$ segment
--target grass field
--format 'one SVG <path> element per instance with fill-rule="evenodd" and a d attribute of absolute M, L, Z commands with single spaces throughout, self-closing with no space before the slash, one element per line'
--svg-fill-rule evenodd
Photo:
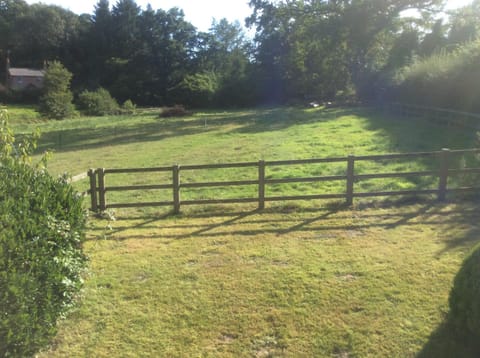
<path fill-rule="evenodd" d="M 441 331 L 448 310 L 447 299 L 453 278 L 466 251 L 478 240 L 478 206 L 470 204 L 442 205 L 425 202 L 409 205 L 399 204 L 344 210 L 333 207 L 313 210 L 281 207 L 261 212 L 240 212 L 225 210 L 221 213 L 198 212 L 169 218 L 142 215 L 119 217 L 116 222 L 93 221 L 86 250 L 92 260 L 80 308 L 62 323 L 53 348 L 42 356 L 75 357 L 139 356 L 186 357 L 198 356 L 247 357 L 412 357 L 418 354 L 422 357 L 474 357 L 447 331 Z"/>
<path fill-rule="evenodd" d="M 477 201 L 437 203 L 427 198 L 415 200 L 357 202 L 351 209 L 334 202 L 304 202 L 270 205 L 261 213 L 249 205 L 192 207 L 176 217 L 157 209 L 116 211 L 114 220 L 92 218 L 85 249 L 90 257 L 90 265 L 80 306 L 60 326 L 59 333 L 50 349 L 41 357 L 159 357 L 219 356 L 224 357 L 474 357 L 447 327 L 448 291 L 466 253 L 479 239 L 479 207 Z M 23 133 L 39 125 L 43 133 L 39 150 L 52 148 L 55 152 L 48 169 L 56 175 L 65 171 L 76 174 L 92 167 L 122 168 L 186 164 L 305 158 L 434 150 L 446 147 L 455 149 L 475 147 L 476 135 L 466 130 L 438 127 L 431 123 L 400 121 L 366 109 L 317 109 L 307 110 L 282 108 L 248 111 L 199 113 L 184 119 L 161 119 L 149 111 L 133 117 L 79 118 L 65 121 L 33 123 L 12 117 L 13 125 Z M 365 164 L 361 171 L 427 170 L 432 164 L 424 161 L 396 162 Z M 333 166 L 266 173 L 271 177 L 310 174 L 309 170 L 325 173 L 339 173 L 343 168 Z M 372 187 L 405 188 L 415 185 L 430 186 L 433 182 L 393 181 L 368 184 Z M 250 195 L 240 187 L 236 192 L 226 191 L 184 195 Z M 304 188 L 287 185 L 279 190 L 287 194 L 302 192 Z M 336 183 L 318 189 L 337 191 Z M 457 164 L 475 159 L 460 157 Z M 221 178 L 232 174 L 214 173 Z M 204 173 L 202 179 L 209 179 L 210 173 Z M 249 177 L 247 172 L 233 175 Z"/>
<path fill-rule="evenodd" d="M 92 168 L 158 167 L 171 165 L 175 163 L 184 164 L 224 163 L 245 161 L 337 157 L 352 154 L 356 155 L 438 150 L 444 147 L 456 149 L 476 146 L 476 133 L 462 129 L 438 127 L 430 123 L 393 120 L 373 111 L 364 109 L 312 109 L 276 108 L 250 111 L 200 113 L 192 117 L 164 119 L 158 117 L 158 113 L 146 112 L 134 117 L 81 118 L 65 121 L 51 121 L 34 125 L 40 127 L 43 134 L 39 150 L 53 149 L 55 154 L 49 168 L 52 173 L 59 174 L 66 171 L 74 175 Z M 297 176 L 345 175 L 346 163 L 334 163 L 267 169 L 266 178 L 277 178 Z M 418 171 L 431 169 L 436 163 L 419 160 L 395 160 L 386 162 L 359 162 L 356 166 L 356 174 L 403 171 Z M 436 188 L 437 179 L 412 177 L 407 179 L 369 180 L 358 183 L 356 190 L 402 190 L 416 188 Z M 257 178 L 256 168 L 240 170 L 236 169 L 182 172 L 182 182 L 199 181 L 247 180 Z M 310 189 L 322 193 L 340 193 L 345 191 L 345 183 L 341 181 L 331 181 L 312 184 L 282 184 L 269 186 L 267 195 L 299 195 Z M 255 195 L 256 187 L 242 187 L 182 190 L 182 199 L 251 197 Z M 171 182 L 171 173 L 155 174 L 142 176 L 122 175 L 110 176 L 107 183 L 112 185 L 140 184 L 155 184 Z M 138 201 L 150 201 L 153 194 L 158 201 L 171 200 L 170 191 L 143 194 L 138 192 L 130 193 L 114 193 L 109 195 L 109 202 L 120 202 L 133 198 Z M 31 124 L 17 123 L 18 129 L 23 132 L 31 131 Z M 457 162 L 470 162 L 473 158 L 456 158 Z M 85 180 L 79 187 L 87 188 Z"/>

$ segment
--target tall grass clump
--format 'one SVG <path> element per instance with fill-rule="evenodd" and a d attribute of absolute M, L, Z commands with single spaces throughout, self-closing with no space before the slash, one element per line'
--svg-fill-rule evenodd
<path fill-rule="evenodd" d="M 459 46 L 451 52 L 441 51 L 429 57 L 420 59 L 404 69 L 394 81 L 392 88 L 392 95 L 394 99 L 399 101 L 443 108 L 450 108 L 463 111 L 480 112 L 480 39 Z"/>
<path fill-rule="evenodd" d="M 84 269 L 86 260 L 81 247 L 85 234 L 85 213 L 82 207 L 82 200 L 65 178 L 54 178 L 40 165 L 30 165 L 30 153 L 35 147 L 33 139 L 17 143 L 7 123 L 6 112 L 2 110 L 0 117 L 0 357 L 28 357 L 47 344 L 56 331 L 56 320 L 71 307 L 82 283 L 81 274 Z"/>

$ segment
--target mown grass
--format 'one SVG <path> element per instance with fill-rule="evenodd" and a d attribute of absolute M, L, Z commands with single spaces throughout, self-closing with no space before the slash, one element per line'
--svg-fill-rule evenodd
<path fill-rule="evenodd" d="M 371 202 L 357 201 L 354 208 L 343 208 L 340 203 L 321 201 L 269 204 L 265 211 L 255 211 L 255 205 L 241 205 L 185 208 L 181 215 L 173 216 L 160 209 L 124 210 L 114 213 L 115 221 L 92 218 L 86 250 L 90 257 L 90 269 L 79 308 L 61 323 L 59 333 L 52 347 L 42 357 L 122 356 L 181 357 L 199 356 L 308 357 L 465 357 L 474 356 L 445 325 L 450 287 L 465 253 L 479 238 L 477 202 L 440 204 L 430 200 L 394 202 L 377 200 Z M 446 146 L 453 149 L 475 147 L 475 134 L 465 130 L 440 127 L 431 123 L 403 121 L 366 109 L 315 109 L 309 110 L 281 108 L 228 112 L 208 112 L 181 119 L 159 119 L 154 112 L 130 117 L 84 118 L 30 125 L 17 124 L 23 133 L 39 125 L 43 133 L 39 150 L 55 149 L 48 169 L 55 174 L 67 171 L 75 175 L 91 167 L 117 168 L 246 161 L 306 158 L 436 150 Z M 425 160 L 359 163 L 357 169 L 363 173 L 381 170 L 385 172 L 429 169 L 435 164 Z M 343 165 L 318 165 L 267 171 L 269 177 L 344 174 Z M 357 183 L 359 189 L 403 188 L 436 186 L 436 180 L 407 179 Z M 182 179 L 195 181 L 251 178 L 256 172 L 217 171 L 192 174 L 182 171 Z M 182 192 L 182 198 L 248 196 L 254 188 L 229 188 L 195 193 Z M 109 200 L 160 200 L 159 193 L 146 198 L 135 191 Z M 306 187 L 285 185 L 266 193 L 304 194 Z M 323 192 L 344 192 L 344 183 L 330 182 L 313 189 Z M 170 178 L 148 177 L 130 179 L 130 183 L 159 182 Z M 120 183 L 127 178 L 109 176 L 107 184 Z M 475 158 L 457 158 L 456 163 L 469 162 Z M 77 187 L 85 189 L 86 182 L 79 182 Z"/>
<path fill-rule="evenodd" d="M 266 160 L 341 157 L 351 154 L 359 155 L 395 152 L 428 151 L 448 147 L 455 149 L 475 146 L 476 134 L 460 129 L 440 127 L 430 123 L 401 121 L 367 109 L 313 109 L 276 108 L 250 111 L 200 113 L 188 118 L 160 118 L 154 113 L 148 112 L 132 117 L 79 118 L 66 121 L 51 121 L 38 125 L 43 133 L 39 150 L 53 149 L 55 153 L 54 160 L 50 162 L 50 170 L 57 175 L 65 171 L 74 175 L 93 167 L 115 168 L 168 166 L 174 164 L 196 164 Z M 334 163 L 303 166 L 267 167 L 266 178 L 298 177 L 329 175 L 345 175 L 347 163 Z M 436 168 L 435 160 L 397 160 L 385 162 L 357 162 L 356 173 L 365 173 L 426 170 Z M 380 180 L 368 180 L 357 183 L 355 190 L 365 191 L 384 190 L 402 190 L 416 188 L 435 188 L 438 180 L 432 177 L 402 179 Z M 345 184 L 342 180 L 312 184 L 285 184 L 268 186 L 266 195 L 298 195 L 306 192 L 327 193 L 345 193 Z M 182 172 L 181 182 L 245 180 L 258 178 L 256 168 L 242 170 L 234 169 Z M 182 190 L 182 199 L 255 197 L 257 189 L 253 186 Z M 171 183 L 171 173 L 159 174 L 147 175 L 116 175 L 107 177 L 107 185 L 146 184 Z M 162 201 L 171 200 L 171 192 L 156 192 L 110 193 L 108 199 L 110 203 L 130 201 Z M 470 162 L 473 158 L 456 158 L 456 164 Z M 29 128 L 22 127 L 25 133 Z"/>
<path fill-rule="evenodd" d="M 333 206 L 316 210 L 291 207 L 278 207 L 264 212 L 223 210 L 212 212 L 193 211 L 178 217 L 143 215 L 118 217 L 116 222 L 93 221 L 89 239 L 85 248 L 91 259 L 90 269 L 80 307 L 60 325 L 60 332 L 51 350 L 44 353 L 44 357 L 137 356 L 166 357 L 215 356 L 228 357 L 395 357 L 469 357 L 471 353 L 449 332 L 436 336 L 448 311 L 447 299 L 452 280 L 467 249 L 478 240 L 478 204 L 437 204 L 426 201 L 408 205 L 399 203 L 354 209 L 344 209 Z"/>

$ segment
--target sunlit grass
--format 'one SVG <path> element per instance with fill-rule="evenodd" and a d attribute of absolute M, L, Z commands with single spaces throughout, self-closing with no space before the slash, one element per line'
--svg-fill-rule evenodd
<path fill-rule="evenodd" d="M 39 150 L 52 149 L 55 153 L 48 169 L 55 174 L 66 172 L 75 175 L 91 168 L 110 168 L 151 167 L 194 164 L 267 161 L 291 159 L 342 157 L 352 154 L 357 155 L 439 150 L 444 147 L 455 149 L 475 146 L 475 134 L 461 129 L 448 129 L 424 122 L 401 121 L 367 109 L 314 109 L 275 108 L 226 112 L 207 112 L 184 118 L 159 118 L 156 112 L 145 112 L 133 117 L 123 116 L 92 118 L 80 118 L 36 124 L 43 133 Z M 282 167 L 267 167 L 266 178 L 279 178 L 333 175 L 346 175 L 346 163 L 339 163 Z M 364 161 L 356 163 L 356 174 L 429 170 L 436 167 L 436 162 L 423 159 L 415 160 L 406 159 L 380 162 Z M 355 191 L 400 190 L 437 187 L 437 180 L 434 176 L 361 181 L 355 185 Z M 192 171 L 181 171 L 181 182 L 252 180 L 258 178 L 256 168 Z M 297 195 L 307 193 L 345 193 L 345 181 L 330 181 L 312 184 L 285 184 L 268 186 L 266 195 Z M 256 188 L 252 186 L 182 190 L 183 200 L 217 198 L 250 198 L 256 196 Z M 150 184 L 171 183 L 171 173 L 157 174 L 108 175 L 106 185 Z M 162 201 L 171 200 L 171 191 L 110 193 L 108 199 L 110 203 L 130 201 Z M 87 185 L 85 181 L 77 185 L 85 190 Z"/>
<path fill-rule="evenodd" d="M 334 207 L 312 210 L 295 207 L 279 207 L 263 212 L 239 212 L 218 208 L 212 212 L 191 211 L 183 216 L 164 218 L 152 214 L 118 217 L 116 222 L 94 221 L 85 249 L 91 258 L 90 270 L 80 308 L 60 325 L 60 332 L 52 348 L 43 357 L 167 356 L 172 357 L 208 356 L 231 357 L 397 357 L 412 356 L 424 350 L 420 357 L 463 356 L 468 357 L 467 350 L 448 336 L 442 338 L 442 346 L 427 347 L 428 338 L 442 322 L 448 310 L 447 299 L 452 281 L 466 250 L 478 240 L 478 207 L 474 205 L 436 205 L 429 201 L 412 205 L 397 204 L 349 210 Z"/>
<path fill-rule="evenodd" d="M 22 128 L 22 126 L 29 127 L 33 123 L 39 123 L 44 122 L 40 114 L 35 106 L 17 105 L 0 106 L 0 108 L 5 108 L 7 109 L 10 120 L 16 124 L 17 128 Z"/>
<path fill-rule="evenodd" d="M 316 201 L 268 204 L 266 211 L 255 211 L 256 204 L 221 206 L 182 207 L 182 215 L 173 216 L 163 209 L 118 210 L 112 214 L 116 221 L 92 218 L 85 250 L 90 257 L 90 269 L 79 308 L 61 323 L 59 333 L 52 347 L 41 357 L 149 357 L 180 357 L 203 356 L 236 357 L 402 357 L 410 356 L 431 357 L 471 356 L 452 334 L 440 328 L 448 310 L 448 295 L 453 279 L 466 252 L 478 239 L 478 204 L 438 204 L 431 198 L 427 200 L 392 202 L 376 199 L 370 202 L 356 200 L 354 208 L 343 208 L 341 203 Z M 42 131 L 39 150 L 54 149 L 49 169 L 53 174 L 83 172 L 92 167 L 121 168 L 270 160 L 298 159 L 437 150 L 446 147 L 454 149 L 475 147 L 475 134 L 462 129 L 438 127 L 431 123 L 404 121 L 366 109 L 313 109 L 278 108 L 225 112 L 207 112 L 184 118 L 160 119 L 154 111 L 133 116 L 70 119 L 29 124 L 14 122 L 15 127 L 25 133 L 38 126 Z M 267 178 L 300 176 L 344 175 L 345 164 L 280 167 L 267 167 Z M 429 170 L 435 164 L 427 160 L 383 162 L 358 162 L 358 173 Z M 256 178 L 256 168 L 242 170 L 182 171 L 182 181 L 236 180 Z M 412 178 L 370 181 L 355 184 L 358 190 L 397 189 L 436 186 L 436 180 Z M 344 181 L 311 185 L 289 184 L 268 187 L 267 195 L 292 195 L 312 190 L 331 193 L 344 191 Z M 182 191 L 182 199 L 255 196 L 256 187 L 207 189 L 199 192 Z M 107 176 L 107 185 L 159 183 L 171 180 L 168 173 L 142 176 Z M 171 192 L 148 193 L 129 192 L 107 197 L 112 201 L 133 201 L 171 200 Z M 452 165 L 475 160 L 460 157 Z M 87 182 L 76 183 L 79 189 L 86 189 Z"/>

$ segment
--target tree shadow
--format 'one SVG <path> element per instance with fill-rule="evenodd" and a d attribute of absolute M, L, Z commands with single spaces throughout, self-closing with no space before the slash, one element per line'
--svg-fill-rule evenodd
<path fill-rule="evenodd" d="M 287 107 L 289 108 L 276 108 L 262 111 L 258 113 L 241 127 L 233 130 L 232 133 L 237 133 L 248 134 L 283 130 L 296 125 L 305 124 L 316 122 L 322 122 L 331 121 L 341 117 L 356 114 L 366 109 L 362 108 L 332 108 L 326 109 L 322 108 L 307 111 L 303 108 Z"/>
<path fill-rule="evenodd" d="M 383 112 L 377 111 L 373 111 L 368 120 L 367 129 L 374 131 L 382 131 L 382 134 L 387 137 L 390 144 L 389 151 L 393 153 L 423 152 L 438 151 L 443 148 L 456 149 L 474 148 L 478 146 L 476 132 L 466 128 L 458 127 L 446 127 L 440 124 L 420 118 L 416 118 L 408 119 Z M 479 163 L 474 154 L 467 154 L 463 155 L 450 155 L 450 167 L 457 168 L 461 162 L 470 163 Z M 433 169 L 438 168 L 438 160 L 430 157 L 418 160 L 427 168 Z M 412 130 L 414 124 L 416 130 Z"/>
<path fill-rule="evenodd" d="M 367 128 L 373 130 L 383 130 L 385 135 L 388 136 L 392 152 L 433 151 L 440 150 L 441 148 L 460 149 L 470 148 L 476 146 L 476 133 L 470 129 L 456 126 L 447 127 L 439 123 L 421 118 L 406 118 L 393 114 L 377 110 L 372 112 L 371 118 L 369 119 Z M 413 125 L 415 130 L 411 131 Z"/>
<path fill-rule="evenodd" d="M 87 149 L 99 148 L 112 145 L 119 145 L 132 142 L 145 142 L 156 141 L 172 137 L 178 137 L 190 135 L 213 130 L 214 128 L 202 127 L 198 121 L 188 121 L 184 119 L 170 120 L 159 120 L 158 122 L 140 123 L 138 122 L 133 125 L 123 124 L 93 128 L 85 127 L 44 132 L 41 137 L 38 144 L 37 151 L 42 152 L 53 149 L 57 152 L 66 152 Z"/>
<path fill-rule="evenodd" d="M 251 133 L 280 130 L 296 125 L 319 121 L 329 121 L 341 116 L 355 114 L 362 109 L 339 109 L 341 108 L 306 110 L 302 108 L 280 108 L 262 108 L 245 112 L 220 112 L 202 113 L 194 117 L 170 118 L 158 118 L 154 121 L 143 122 L 139 120 L 133 122 L 127 121 L 120 121 L 114 124 L 107 124 L 93 128 L 88 126 L 47 131 L 41 134 L 36 152 L 40 153 L 50 149 L 58 152 L 65 152 L 97 148 L 134 142 L 144 142 L 157 141 L 173 137 L 179 137 L 214 131 L 226 126 L 234 125 L 233 133 Z M 135 115 L 139 119 L 152 117 L 151 113 Z"/>
<path fill-rule="evenodd" d="M 420 358 L 476 358 L 480 357 L 480 352 L 473 342 L 469 342 L 461 333 L 457 331 L 447 316 L 444 321 L 430 336 L 428 342 L 424 345 L 422 349 L 415 357 Z"/>

